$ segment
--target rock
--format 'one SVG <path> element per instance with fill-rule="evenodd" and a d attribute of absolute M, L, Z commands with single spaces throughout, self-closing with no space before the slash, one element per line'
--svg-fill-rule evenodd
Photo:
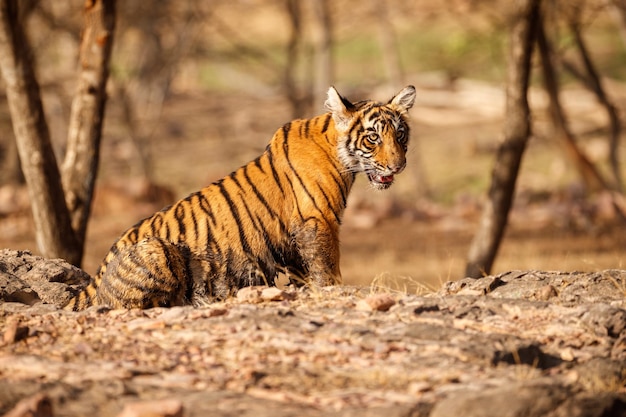
<path fill-rule="evenodd" d="M 498 387 L 493 387 L 457 392 L 436 404 L 429 417 L 448 417 L 452 416 L 475 417 L 513 417 L 536 416 L 547 416 L 571 395 L 568 389 L 553 383 L 524 384 L 517 382 Z"/>
<path fill-rule="evenodd" d="M 21 400 L 11 411 L 3 415 L 5 417 L 54 417 L 50 398 L 45 394 L 39 393 Z"/>
<path fill-rule="evenodd" d="M 371 311 L 386 311 L 390 309 L 396 302 L 394 298 L 389 294 L 382 293 L 370 296 L 357 302 L 356 307 L 358 310 Z"/>
<path fill-rule="evenodd" d="M 512 271 L 503 273 L 493 277 L 485 277 L 480 279 L 466 278 L 458 281 L 448 282 L 437 293 L 438 295 L 467 294 L 470 290 L 474 295 L 481 293 L 492 297 L 534 300 L 546 300 L 551 299 L 567 305 L 586 303 L 605 303 L 626 309 L 626 270 L 606 270 L 592 273 L 570 272 L 522 271 Z M 588 292 L 587 288 L 594 288 Z"/>
<path fill-rule="evenodd" d="M 17 302 L 29 305 L 32 305 L 41 301 L 37 293 L 24 281 L 12 274 L 0 272 L 0 299 L 6 302 Z"/>
<path fill-rule="evenodd" d="M 20 251 L 4 249 L 0 251 L 0 300 L 7 302 L 18 302 L 30 305 L 42 302 L 58 306 L 62 306 L 82 288 L 90 282 L 91 278 L 87 273 L 61 259 L 48 259 L 33 255 L 28 251 Z"/>
<path fill-rule="evenodd" d="M 238 290 L 236 297 L 238 301 L 246 303 L 259 303 L 263 301 L 262 296 L 262 290 L 267 287 L 262 286 L 248 286 L 250 287 L 245 287 Z"/>
<path fill-rule="evenodd" d="M 29 334 L 28 327 L 19 326 L 19 320 L 15 319 L 10 320 L 6 323 L 6 327 L 4 327 L 3 338 L 2 336 L 3 345 L 6 345 L 17 342 L 23 339 Z"/>
<path fill-rule="evenodd" d="M 258 286 L 250 286 L 239 289 L 236 296 L 237 300 L 241 302 L 254 304 L 266 301 L 276 301 L 291 300 L 295 298 L 295 293 L 285 291 L 276 287 Z"/>
<path fill-rule="evenodd" d="M 147 401 L 128 403 L 117 417 L 183 417 L 183 405 L 180 400 L 171 399 L 166 400 Z"/>
<path fill-rule="evenodd" d="M 370 288 L 343 286 L 299 290 L 297 300 L 279 288 L 253 287 L 240 290 L 237 296 L 201 309 L 190 306 L 141 310 L 112 310 L 94 307 L 75 314 L 41 303 L 31 306 L 14 302 L 0 303 L 0 416 L 37 393 L 45 392 L 52 406 L 65 416 L 176 415 L 195 416 L 342 416 L 433 417 L 453 415 L 495 417 L 575 417 L 626 416 L 626 310 L 625 305 L 626 271 L 611 270 L 589 273 L 519 271 L 445 284 L 438 292 L 426 296 L 375 293 Z M 23 267 L 12 268 L 15 287 L 24 293 L 30 286 Z M 169 410 L 164 399 L 176 400 Z M 49 291 L 42 284 L 37 293 Z"/>
<path fill-rule="evenodd" d="M 295 293 L 285 291 L 280 289 L 276 287 L 265 287 L 261 292 L 261 299 L 265 301 L 278 301 L 291 300 L 295 298 Z"/>

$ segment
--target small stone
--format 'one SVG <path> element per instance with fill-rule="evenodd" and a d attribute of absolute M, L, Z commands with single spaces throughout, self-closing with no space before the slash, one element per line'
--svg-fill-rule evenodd
<path fill-rule="evenodd" d="M 547 285 L 543 286 L 537 290 L 535 296 L 538 300 L 545 301 L 549 300 L 550 298 L 558 296 L 558 294 L 555 288 L 551 285 Z"/>
<path fill-rule="evenodd" d="M 170 399 L 165 400 L 145 401 L 130 403 L 126 404 L 124 408 L 118 417 L 183 417 L 183 405 L 180 400 Z"/>
<path fill-rule="evenodd" d="M 356 307 L 357 310 L 368 311 L 388 311 L 396 302 L 392 296 L 388 294 L 377 294 L 368 297 L 357 302 Z"/>
<path fill-rule="evenodd" d="M 263 301 L 262 297 L 262 293 L 263 289 L 268 287 L 260 286 L 251 286 L 245 287 L 240 289 L 237 293 L 236 297 L 239 302 L 252 303 L 259 303 Z"/>
<path fill-rule="evenodd" d="M 469 288 L 464 288 L 459 291 L 455 294 L 469 296 L 481 296 L 485 294 L 486 293 L 482 290 L 473 289 Z"/>
<path fill-rule="evenodd" d="M 285 291 L 275 287 L 267 287 L 262 290 L 261 294 L 261 298 L 265 301 L 279 301 L 290 300 L 294 298 L 294 294 Z"/>
<path fill-rule="evenodd" d="M 3 344 L 6 345 L 14 343 L 19 341 L 27 337 L 29 333 L 29 327 L 19 326 L 19 320 L 17 319 L 8 321 L 6 328 L 3 334 Z"/>
<path fill-rule="evenodd" d="M 4 417 L 53 417 L 53 411 L 51 402 L 49 397 L 41 392 L 32 396 L 26 398 L 17 403 L 14 408 L 4 415 Z"/>

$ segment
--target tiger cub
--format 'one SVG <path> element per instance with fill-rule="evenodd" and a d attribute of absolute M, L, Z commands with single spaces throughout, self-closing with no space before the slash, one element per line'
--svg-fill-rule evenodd
<path fill-rule="evenodd" d="M 126 231 L 112 247 L 91 284 L 64 306 L 69 310 L 79 310 L 96 303 L 114 308 L 143 308 L 191 304 L 197 306 L 227 297 L 238 288 L 262 284 L 273 285 L 278 273 L 284 273 L 293 284 L 311 283 L 321 286 L 342 283 L 338 233 L 347 198 L 357 173 L 364 172 L 375 189 L 386 189 L 392 185 L 395 176 L 405 168 L 409 129 L 407 113 L 414 103 L 416 92 L 414 86 L 407 86 L 385 104 L 368 100 L 351 103 L 331 86 L 325 106 L 329 113 L 307 120 L 294 120 L 277 131 L 261 156 L 216 182 L 141 221 Z"/>

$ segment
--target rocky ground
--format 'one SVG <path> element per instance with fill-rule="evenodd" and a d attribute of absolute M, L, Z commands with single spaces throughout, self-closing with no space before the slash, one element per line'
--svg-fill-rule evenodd
<path fill-rule="evenodd" d="M 423 296 L 409 295 L 374 286 L 321 288 L 298 291 L 258 288 L 242 290 L 236 298 L 201 309 L 183 308 L 121 311 L 95 307 L 79 313 L 61 311 L 57 305 L 85 281 L 80 272 L 59 261 L 42 260 L 26 252 L 0 251 L 0 369 L 0 413 L 9 416 L 314 416 L 549 416 L 626 416 L 626 271 L 612 270 L 590 273 L 515 271 L 476 280 L 467 279 L 445 284 L 439 291 Z"/>

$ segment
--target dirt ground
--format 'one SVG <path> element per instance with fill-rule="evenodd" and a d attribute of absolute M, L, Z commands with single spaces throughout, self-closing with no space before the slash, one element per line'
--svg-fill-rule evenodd
<path fill-rule="evenodd" d="M 0 257 L 0 293 L 0 321 L 6 324 L 0 328 L 0 414 L 12 409 L 6 416 L 235 416 L 399 416 L 427 417 L 460 416 L 478 417 L 523 416 L 571 417 L 626 416 L 626 315 L 624 295 L 626 271 L 612 270 L 590 273 L 515 271 L 479 279 L 467 279 L 448 283 L 437 292 L 422 297 L 378 287 L 338 286 L 285 291 L 268 287 L 246 287 L 234 297 L 202 308 L 180 307 L 139 310 L 110 310 L 100 305 L 77 313 L 57 309 L 71 286 L 83 280 L 75 268 L 20 252 L 3 250 Z M 31 292 L 48 304 L 29 302 Z"/>

